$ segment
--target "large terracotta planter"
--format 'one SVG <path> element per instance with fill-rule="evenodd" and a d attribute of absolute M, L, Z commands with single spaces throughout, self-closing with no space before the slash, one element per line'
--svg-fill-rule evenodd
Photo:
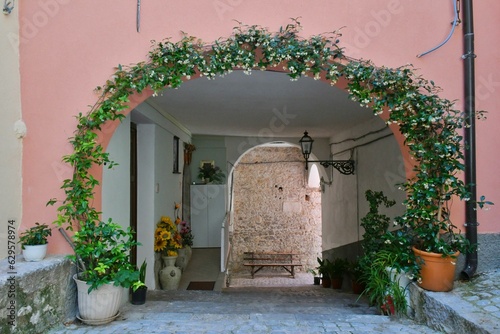
<path fill-rule="evenodd" d="M 324 277 L 323 275 L 322 280 L 322 286 L 325 288 L 330 288 L 331 286 L 331 279 L 328 277 Z"/>
<path fill-rule="evenodd" d="M 334 289 L 341 289 L 342 287 L 343 281 L 343 277 L 333 277 L 335 278 L 331 278 L 331 287 Z"/>
<path fill-rule="evenodd" d="M 452 290 L 454 282 L 456 265 L 456 258 L 460 254 L 457 251 L 453 256 L 442 257 L 442 254 L 422 251 L 413 247 L 413 251 L 417 257 L 423 260 L 421 267 L 421 281 L 417 284 L 424 289 L 437 292 L 446 292 Z"/>

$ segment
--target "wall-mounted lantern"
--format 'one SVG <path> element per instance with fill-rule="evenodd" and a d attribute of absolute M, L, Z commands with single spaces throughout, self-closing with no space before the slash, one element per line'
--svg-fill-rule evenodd
<path fill-rule="evenodd" d="M 305 168 L 308 169 L 308 162 L 316 162 L 321 164 L 324 168 L 331 166 L 338 170 L 341 174 L 348 175 L 354 174 L 354 161 L 350 159 L 348 160 L 308 160 L 311 153 L 314 140 L 309 136 L 306 130 L 303 137 L 299 141 L 301 147 L 302 153 L 306 161 Z"/>

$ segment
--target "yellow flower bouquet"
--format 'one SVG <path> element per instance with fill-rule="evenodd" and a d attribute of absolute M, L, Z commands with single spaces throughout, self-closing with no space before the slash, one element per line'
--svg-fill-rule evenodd
<path fill-rule="evenodd" d="M 173 222 L 170 217 L 166 216 L 162 216 L 160 221 L 157 225 L 155 232 L 154 252 L 161 252 L 163 256 L 175 256 L 179 253 L 176 251 L 182 247 L 182 237 L 178 232 L 176 223 Z"/>

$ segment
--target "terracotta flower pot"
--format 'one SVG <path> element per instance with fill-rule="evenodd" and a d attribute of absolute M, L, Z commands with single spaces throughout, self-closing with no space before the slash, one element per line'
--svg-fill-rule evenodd
<path fill-rule="evenodd" d="M 341 289 L 342 287 L 343 282 L 343 278 L 341 277 L 334 277 L 336 278 L 331 278 L 331 285 L 333 289 Z"/>
<path fill-rule="evenodd" d="M 354 294 L 361 294 L 365 289 L 365 284 L 360 282 L 357 280 L 353 279 L 352 282 L 352 289 Z"/>
<path fill-rule="evenodd" d="M 443 257 L 442 254 L 422 251 L 413 247 L 414 254 L 423 260 L 421 267 L 421 281 L 417 284 L 424 289 L 437 292 L 446 292 L 452 290 L 454 282 L 456 265 L 455 262 L 459 254 L 458 250 L 453 256 Z"/>
<path fill-rule="evenodd" d="M 322 286 L 325 288 L 329 288 L 331 285 L 331 279 L 328 277 L 322 277 Z"/>

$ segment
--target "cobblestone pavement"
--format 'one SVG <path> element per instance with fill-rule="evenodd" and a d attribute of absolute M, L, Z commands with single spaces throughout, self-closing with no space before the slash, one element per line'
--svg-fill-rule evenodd
<path fill-rule="evenodd" d="M 439 302 L 449 309 L 450 318 L 454 317 L 462 319 L 466 322 L 475 324 L 477 329 L 473 332 L 488 333 L 496 334 L 500 332 L 500 270 L 496 270 L 477 274 L 469 281 L 456 281 L 452 291 L 443 293 L 427 292 L 428 296 Z M 438 317 L 435 321 L 439 321 Z"/>
<path fill-rule="evenodd" d="M 484 273 L 477 275 L 470 283 L 464 282 L 457 282 L 451 293 L 469 303 L 482 310 L 482 312 L 490 315 L 495 318 L 498 326 L 498 330 L 500 333 L 500 271 L 494 271 L 492 272 Z"/>
<path fill-rule="evenodd" d="M 378 315 L 378 311 L 354 294 L 312 285 L 310 275 L 302 274 L 295 279 L 279 277 L 256 277 L 250 285 L 248 278 L 235 278 L 231 280 L 231 287 L 219 291 L 153 291 L 149 294 L 146 304 L 138 306 L 127 304 L 122 307 L 120 316 L 114 321 L 108 324 L 95 327 L 81 324 L 73 324 L 53 330 L 51 334 L 62 333 L 74 334 L 87 333 L 222 333 L 367 333 L 439 333 L 429 328 L 418 324 L 410 320 Z M 294 282 L 294 286 L 280 286 L 289 283 Z"/>

